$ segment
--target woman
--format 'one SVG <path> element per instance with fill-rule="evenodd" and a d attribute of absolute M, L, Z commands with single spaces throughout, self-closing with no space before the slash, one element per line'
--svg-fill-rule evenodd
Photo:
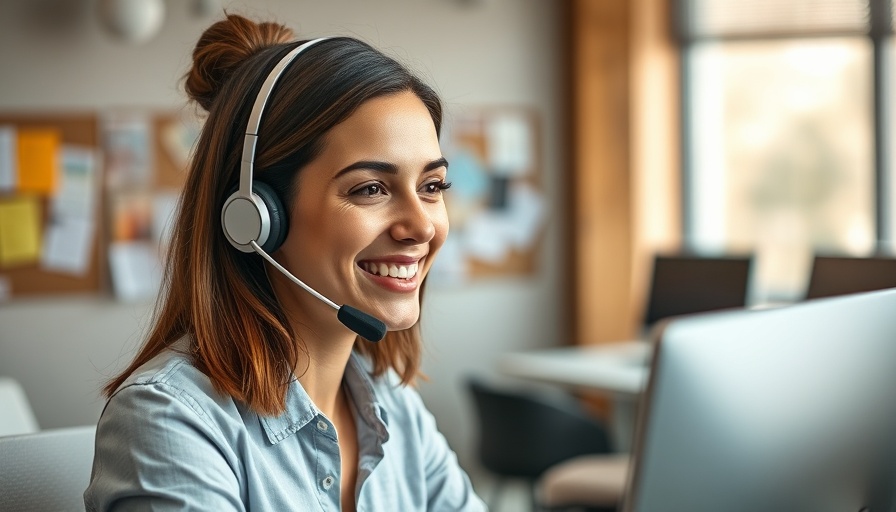
<path fill-rule="evenodd" d="M 420 354 L 420 303 L 423 281 L 449 230 L 443 197 L 448 166 L 438 146 L 442 109 L 437 94 L 396 62 L 353 38 L 333 38 L 300 44 L 286 27 L 230 15 L 204 32 L 193 53 L 193 66 L 186 78 L 186 91 L 208 114 L 187 179 L 171 243 L 164 290 L 149 337 L 131 365 L 105 387 L 109 399 L 98 426 L 93 474 L 84 498 L 88 510 L 355 510 L 388 511 L 485 509 L 415 391 L 409 386 L 418 374 Z M 381 337 L 381 318 L 389 332 L 378 344 L 363 338 Z M 331 299 L 346 305 L 335 315 Z"/>

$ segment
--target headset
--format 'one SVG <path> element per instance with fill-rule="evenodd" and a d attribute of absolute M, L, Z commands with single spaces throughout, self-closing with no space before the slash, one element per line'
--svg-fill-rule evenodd
<path fill-rule="evenodd" d="M 294 276 L 271 257 L 270 253 L 275 251 L 282 245 L 288 230 L 287 214 L 277 194 L 268 184 L 253 180 L 255 155 L 259 129 L 263 112 L 273 89 L 283 72 L 297 56 L 309 48 L 330 38 L 324 37 L 305 42 L 287 53 L 272 70 L 263 83 L 255 99 L 244 136 L 238 189 L 226 199 L 221 212 L 221 222 L 224 234 L 231 245 L 244 253 L 257 253 L 278 270 L 306 291 L 336 310 L 338 319 L 350 329 L 368 341 L 378 342 L 385 336 L 386 326 L 381 320 L 348 305 L 339 306 Z"/>

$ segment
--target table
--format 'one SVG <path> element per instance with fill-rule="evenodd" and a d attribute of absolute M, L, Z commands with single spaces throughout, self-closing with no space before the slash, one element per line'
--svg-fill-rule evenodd
<path fill-rule="evenodd" d="M 607 394 L 613 401 L 613 411 L 610 428 L 616 449 L 621 452 L 629 452 L 632 447 L 638 399 L 646 387 L 648 381 L 653 345 L 645 341 L 627 341 L 600 345 L 556 348 L 506 353 L 497 360 L 497 370 L 505 375 L 558 385 L 577 390 Z"/>

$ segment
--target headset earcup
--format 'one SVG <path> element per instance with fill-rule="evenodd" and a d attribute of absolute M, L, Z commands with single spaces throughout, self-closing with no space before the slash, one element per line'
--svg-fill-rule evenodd
<path fill-rule="evenodd" d="M 254 181 L 252 187 L 253 193 L 259 197 L 267 207 L 270 220 L 270 232 L 265 243 L 261 245 L 262 249 L 269 254 L 273 253 L 282 245 L 288 231 L 288 219 L 282 203 L 278 195 L 270 186 L 263 182 L 258 181 Z"/>

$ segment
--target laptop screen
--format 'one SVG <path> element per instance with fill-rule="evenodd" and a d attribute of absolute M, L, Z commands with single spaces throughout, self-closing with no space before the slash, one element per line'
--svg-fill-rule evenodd
<path fill-rule="evenodd" d="M 896 505 L 896 399 L 892 398 L 896 385 L 896 289 L 810 301 L 776 309 L 711 313 L 673 320 L 660 331 L 648 386 L 640 408 L 632 474 L 623 509 L 630 512 L 775 511 L 801 512 L 892 511 Z"/>

